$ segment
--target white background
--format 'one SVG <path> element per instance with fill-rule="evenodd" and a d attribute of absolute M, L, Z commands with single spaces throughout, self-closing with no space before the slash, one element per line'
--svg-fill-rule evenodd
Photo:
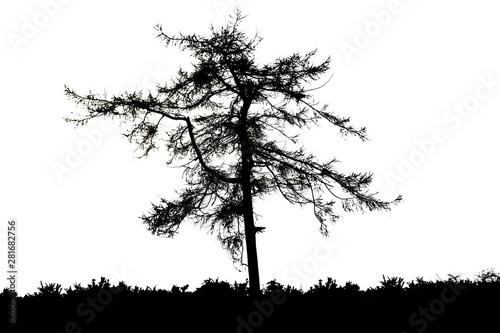
<path fill-rule="evenodd" d="M 390 1 L 272 1 L 239 1 L 246 18 L 242 27 L 252 36 L 257 30 L 263 39 L 258 56 L 263 61 L 318 48 L 317 63 L 332 55 L 332 69 L 318 84 L 333 75 L 331 82 L 315 94 L 317 100 L 329 104 L 333 113 L 351 118 L 352 125 L 367 127 L 370 142 L 341 138 L 336 128 L 326 125 L 308 134 L 302 142 L 322 160 L 337 156 L 342 172 L 374 171 L 373 191 L 386 201 L 402 194 L 405 200 L 390 212 L 347 214 L 330 228 L 330 252 L 321 247 L 319 225 L 310 207 L 293 207 L 278 197 L 269 197 L 263 202 L 256 202 L 257 224 L 268 229 L 257 238 L 262 285 L 273 279 L 306 290 L 320 279 L 335 278 L 341 285 L 350 280 L 364 289 L 378 285 L 383 275 L 403 277 L 407 282 L 419 276 L 432 281 L 456 273 L 472 279 L 480 270 L 499 267 L 498 171 L 500 166 L 497 156 L 500 92 L 498 83 L 485 87 L 480 78 L 500 83 L 499 11 L 496 1 L 402 1 L 393 8 Z M 67 165 L 68 152 L 89 143 L 84 131 L 99 131 L 99 121 L 76 129 L 62 118 L 80 110 L 62 94 L 65 83 L 78 92 L 115 93 L 138 88 L 153 88 L 157 80 L 168 80 L 188 57 L 174 48 L 168 49 L 155 37 L 154 24 L 161 23 L 166 33 L 207 34 L 210 23 L 218 27 L 228 20 L 233 1 L 67 1 L 4 1 L 0 6 L 1 38 L 1 110 L 0 131 L 1 157 L 0 171 L 1 271 L 6 272 L 6 230 L 9 217 L 19 221 L 19 294 L 34 293 L 41 282 L 59 282 L 64 288 L 104 276 L 114 283 L 122 280 L 131 285 L 165 288 L 189 284 L 191 292 L 208 278 L 245 282 L 247 271 L 238 272 L 215 238 L 187 221 L 174 240 L 152 236 L 138 218 L 162 197 L 172 200 L 180 187 L 182 170 L 165 168 L 163 150 L 138 161 L 139 152 L 122 135 L 118 123 L 96 143 L 71 171 L 58 175 L 53 165 Z M 469 103 L 472 111 L 460 116 L 452 107 Z M 389 7 L 393 12 L 390 17 L 379 15 L 380 24 L 373 13 L 384 13 Z M 440 142 L 429 143 L 435 131 L 441 132 Z M 356 48 L 356 53 L 346 53 L 347 47 Z M 482 99 L 474 106 L 477 91 Z M 426 142 L 422 149 L 416 142 Z"/>

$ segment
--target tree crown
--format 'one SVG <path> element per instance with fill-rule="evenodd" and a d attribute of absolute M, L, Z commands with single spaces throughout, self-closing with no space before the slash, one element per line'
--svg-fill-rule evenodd
<path fill-rule="evenodd" d="M 255 62 L 255 50 L 261 39 L 257 34 L 250 39 L 239 27 L 243 17 L 237 10 L 232 22 L 218 29 L 211 27 L 211 36 L 187 35 L 169 36 L 157 25 L 158 38 L 170 46 L 179 46 L 181 50 L 190 52 L 195 60 L 192 71 L 179 70 L 176 77 L 169 83 L 159 84 L 155 95 L 137 91 L 107 98 L 90 93 L 82 96 L 65 86 L 65 94 L 87 110 L 87 114 L 66 120 L 82 126 L 95 117 L 117 117 L 130 125 L 130 130 L 124 135 L 144 152 L 142 157 L 159 148 L 158 143 L 162 141 L 170 157 L 166 164 L 172 164 L 174 160 L 181 161 L 188 187 L 179 192 L 176 200 L 161 199 L 160 205 L 153 204 L 152 211 L 142 216 L 142 220 L 153 234 L 174 237 L 182 221 L 188 217 L 213 232 L 217 230 L 218 238 L 236 261 L 242 261 L 244 233 L 242 229 L 243 217 L 242 177 L 243 163 L 249 163 L 252 196 L 262 198 L 265 194 L 279 193 L 292 204 L 312 205 L 322 234 L 328 235 L 327 220 L 334 222 L 340 217 L 332 210 L 336 201 L 340 201 L 343 211 L 390 210 L 390 204 L 401 201 L 401 196 L 390 202 L 380 200 L 367 190 L 372 180 L 371 172 L 343 174 L 334 169 L 335 158 L 324 163 L 318 162 L 313 154 L 306 153 L 303 147 L 292 149 L 286 147 L 287 143 L 298 144 L 300 135 L 289 135 L 286 129 L 310 127 L 324 120 L 338 128 L 342 135 L 352 135 L 366 141 L 366 128 L 355 128 L 349 124 L 349 120 L 327 112 L 328 105 L 319 106 L 312 98 L 311 92 L 319 88 L 307 89 L 307 85 L 317 80 L 329 70 L 330 58 L 316 65 L 311 62 L 317 50 L 301 55 L 297 53 L 277 59 L 272 63 L 260 65 Z"/>

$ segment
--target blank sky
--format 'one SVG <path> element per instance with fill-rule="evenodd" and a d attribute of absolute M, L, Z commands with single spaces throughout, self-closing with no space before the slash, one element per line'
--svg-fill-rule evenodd
<path fill-rule="evenodd" d="M 492 1 L 320 1 L 239 1 L 246 18 L 242 26 L 251 35 L 258 31 L 263 40 L 257 57 L 263 61 L 318 48 L 316 62 L 332 57 L 331 71 L 318 84 L 333 76 L 330 82 L 315 95 L 318 101 L 328 103 L 333 114 L 350 117 L 353 125 L 367 127 L 369 142 L 340 137 L 338 130 L 326 124 L 304 136 L 303 144 L 323 160 L 337 156 L 341 172 L 374 172 L 373 190 L 382 199 L 391 200 L 401 193 L 405 200 L 390 212 L 346 214 L 330 229 L 330 239 L 322 238 L 311 207 L 293 207 L 277 196 L 256 202 L 257 224 L 268 229 L 257 237 L 262 285 L 272 279 L 306 289 L 321 278 L 332 277 L 342 284 L 350 280 L 365 288 L 378 285 L 383 275 L 403 277 L 407 281 L 420 276 L 432 281 L 449 273 L 471 278 L 483 269 L 499 267 L 500 242 L 497 206 L 500 163 L 497 154 L 500 97 L 500 59 L 498 5 Z M 168 49 L 155 37 L 154 24 L 161 23 L 166 33 L 208 33 L 209 24 L 219 26 L 227 22 L 233 2 L 228 0 L 168 2 L 164 1 L 29 1 L 1 3 L 1 104 L 0 139 L 2 158 L 0 177 L 0 248 L 5 252 L 7 219 L 19 219 L 19 294 L 35 292 L 40 282 L 56 282 L 67 288 L 75 282 L 85 284 L 104 275 L 116 284 L 120 279 L 132 285 L 166 287 L 189 284 L 192 291 L 208 278 L 244 282 L 247 271 L 238 272 L 215 238 L 187 221 L 174 240 L 152 236 L 138 218 L 162 197 L 173 199 L 181 184 L 181 170 L 165 168 L 165 151 L 155 152 L 150 158 L 138 160 L 139 152 L 118 133 L 123 132 L 118 123 L 104 124 L 97 121 L 77 130 L 61 118 L 79 109 L 62 94 L 65 83 L 80 93 L 119 93 L 125 90 L 154 88 L 156 82 L 169 79 L 189 59 L 175 48 Z M 54 166 L 68 166 L 65 173 L 57 172 Z M 72 151 L 85 152 L 81 158 L 70 156 Z M 6 253 L 0 267 L 6 272 Z"/>

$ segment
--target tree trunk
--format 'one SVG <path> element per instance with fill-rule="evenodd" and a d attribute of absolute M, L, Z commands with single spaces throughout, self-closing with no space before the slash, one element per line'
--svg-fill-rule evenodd
<path fill-rule="evenodd" d="M 244 217 L 245 235 L 248 267 L 249 275 L 249 283 L 250 293 L 252 297 L 256 297 L 261 294 L 257 251 L 256 242 L 256 231 L 254 223 L 253 214 L 252 196 L 251 191 L 250 174 L 251 166 L 246 158 L 243 158 L 242 169 L 242 184 Z"/>
<path fill-rule="evenodd" d="M 254 224 L 251 182 L 251 171 L 253 166 L 252 149 L 246 127 L 246 120 L 251 103 L 251 99 L 245 100 L 241 110 L 240 126 L 240 144 L 242 163 L 241 176 L 242 180 L 243 208 L 243 212 L 245 231 L 245 236 L 247 256 L 247 261 L 249 276 L 249 281 L 250 295 L 253 297 L 261 296 L 258 260 L 256 242 L 256 229 Z"/>

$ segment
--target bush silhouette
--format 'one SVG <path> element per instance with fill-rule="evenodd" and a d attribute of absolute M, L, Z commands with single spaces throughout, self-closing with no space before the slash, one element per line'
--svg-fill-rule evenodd
<path fill-rule="evenodd" d="M 316 332 L 327 329 L 333 332 L 360 332 L 367 331 L 400 332 L 416 332 L 424 328 L 426 332 L 462 332 L 489 331 L 497 325 L 497 315 L 500 310 L 500 303 L 490 302 L 500 297 L 500 276 L 492 270 L 485 270 L 478 274 L 473 282 L 458 275 L 449 275 L 446 281 L 426 281 L 420 277 L 405 283 L 402 278 L 384 276 L 379 286 L 362 290 L 354 282 L 347 282 L 342 286 L 329 276 L 326 280 L 320 280 L 306 291 L 282 284 L 275 280 L 269 281 L 258 298 L 252 298 L 248 292 L 248 284 L 207 279 L 193 292 L 188 291 L 189 284 L 181 287 L 175 285 L 169 290 L 127 286 L 123 281 L 114 287 L 102 276 L 98 283 L 95 279 L 85 287 L 77 283 L 64 289 L 57 283 L 40 283 L 37 292 L 17 298 L 18 322 L 16 327 L 7 327 L 7 311 L 3 312 L 1 332 L 64 332 L 68 322 L 74 322 L 82 332 L 147 331 L 173 331 L 180 327 L 183 331 L 224 332 L 267 332 L 300 331 Z M 4 289 L 0 297 L 0 305 L 6 310 L 11 297 L 8 289 Z M 270 302 L 279 291 L 282 302 L 274 303 Z M 94 300 L 99 309 L 92 312 L 89 300 Z M 430 320 L 423 315 L 420 309 L 427 309 Z"/>

